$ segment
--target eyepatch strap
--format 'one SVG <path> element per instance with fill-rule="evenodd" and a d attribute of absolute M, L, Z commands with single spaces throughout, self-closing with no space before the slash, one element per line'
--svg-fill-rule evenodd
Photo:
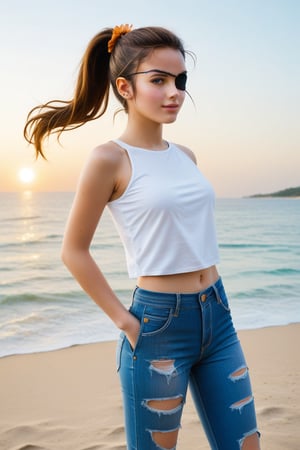
<path fill-rule="evenodd" d="M 187 72 L 183 72 L 177 75 L 177 76 L 169 72 L 164 71 L 157 69 L 150 69 L 152 70 L 137 72 L 126 75 L 129 77 L 134 75 L 152 73 L 150 72 L 157 73 L 158 73 L 170 76 L 174 78 L 175 78 L 175 85 L 178 90 L 186 91 L 187 76 Z"/>

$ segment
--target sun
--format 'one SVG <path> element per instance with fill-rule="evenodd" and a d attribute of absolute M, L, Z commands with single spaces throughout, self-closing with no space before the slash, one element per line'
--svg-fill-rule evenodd
<path fill-rule="evenodd" d="M 18 175 L 21 182 L 25 184 L 29 184 L 34 181 L 35 175 L 35 173 L 33 169 L 24 167 L 20 169 Z"/>

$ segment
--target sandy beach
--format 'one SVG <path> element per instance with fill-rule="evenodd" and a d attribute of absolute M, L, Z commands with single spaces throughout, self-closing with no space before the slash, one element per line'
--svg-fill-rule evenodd
<path fill-rule="evenodd" d="M 126 450 L 119 382 L 115 369 L 115 342 L 79 346 L 57 351 L 33 354 L 11 356 L 0 359 L 0 450 Z M 238 332 L 243 346 L 251 373 L 258 417 L 259 428 L 262 434 L 261 445 L 263 450 L 298 450 L 300 438 L 300 406 L 299 369 L 300 359 L 297 345 L 300 341 L 300 324 Z M 178 450 L 210 449 L 197 418 L 190 396 L 188 397 L 183 416 L 182 427 L 179 437 Z"/>

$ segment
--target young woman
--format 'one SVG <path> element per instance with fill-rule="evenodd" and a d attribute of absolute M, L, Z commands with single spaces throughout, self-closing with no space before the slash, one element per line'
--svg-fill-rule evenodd
<path fill-rule="evenodd" d="M 175 122 L 185 97 L 187 76 L 184 50 L 181 40 L 168 30 L 158 27 L 147 27 L 132 30 L 127 24 L 102 31 L 93 38 L 84 54 L 73 100 L 66 102 L 52 102 L 33 109 L 29 115 L 25 129 L 25 138 L 35 146 L 37 155 L 43 156 L 43 139 L 52 132 L 78 127 L 102 115 L 107 108 L 110 85 L 128 115 L 128 123 L 120 138 L 100 145 L 92 151 L 84 168 L 66 228 L 61 258 L 81 286 L 112 320 L 121 331 L 117 352 L 118 369 L 123 393 L 128 450 L 175 449 L 188 384 L 212 450 L 259 450 L 259 440 L 248 370 L 232 321 L 226 295 L 216 267 L 219 259 L 214 220 L 214 196 L 212 188 L 197 167 L 194 155 L 188 148 L 163 140 L 163 124 Z M 137 279 L 129 312 L 115 295 L 88 250 L 105 206 L 109 208 L 125 247 L 129 276 Z"/>

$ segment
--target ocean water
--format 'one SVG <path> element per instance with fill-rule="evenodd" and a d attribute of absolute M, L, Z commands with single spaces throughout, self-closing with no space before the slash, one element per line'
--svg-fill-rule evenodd
<path fill-rule="evenodd" d="M 60 249 L 65 223 L 73 198 L 73 193 L 32 193 L 28 191 L 21 193 L 0 193 L 0 356 L 52 350 L 75 345 L 116 339 L 119 331 L 76 283 L 60 260 Z M 216 218 L 221 260 L 219 268 L 231 305 L 232 314 L 237 329 L 251 329 L 300 322 L 300 199 L 216 199 Z M 108 212 L 105 212 L 92 244 L 92 252 L 121 301 L 129 307 L 134 281 L 128 279 L 122 246 Z"/>

